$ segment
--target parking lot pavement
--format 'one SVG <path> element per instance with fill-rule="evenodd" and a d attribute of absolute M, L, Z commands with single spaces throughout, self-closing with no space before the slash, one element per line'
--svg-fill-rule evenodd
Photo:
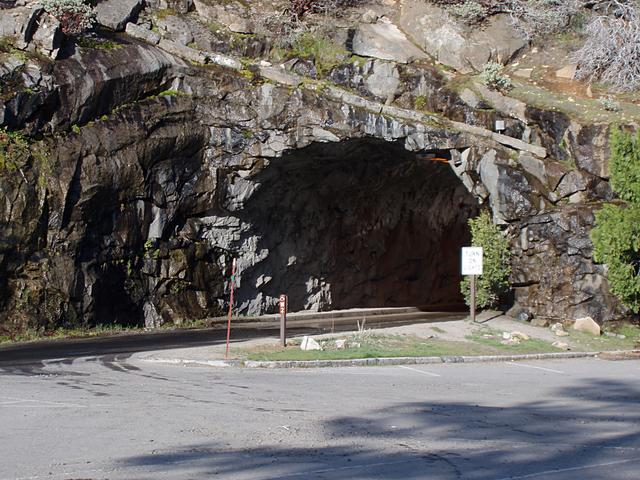
<path fill-rule="evenodd" d="M 0 479 L 178 479 L 218 477 L 228 479 L 322 478 L 341 479 L 593 479 L 636 480 L 640 462 L 640 361 L 612 362 L 594 359 L 477 364 L 409 365 L 365 368 L 264 370 L 204 368 L 149 364 L 122 354 L 0 366 L 0 458 Z"/>

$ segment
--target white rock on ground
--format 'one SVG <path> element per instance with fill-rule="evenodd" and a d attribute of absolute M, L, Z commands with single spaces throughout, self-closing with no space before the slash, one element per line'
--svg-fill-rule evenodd
<path fill-rule="evenodd" d="M 519 331 L 515 331 L 511 332 L 511 337 L 514 338 L 518 338 L 518 339 L 526 341 L 530 339 L 529 335 Z"/>
<path fill-rule="evenodd" d="M 309 351 L 314 350 L 322 350 L 321 346 L 320 345 L 317 341 L 310 337 L 306 336 L 304 336 L 300 346 L 301 350 Z"/>
<path fill-rule="evenodd" d="M 585 332 L 595 336 L 601 336 L 601 329 L 599 325 L 590 317 L 585 317 L 576 319 L 572 327 L 573 330 Z"/>
<path fill-rule="evenodd" d="M 564 330 L 563 325 L 564 324 L 557 322 L 559 323 L 552 324 L 550 328 L 552 332 L 554 332 L 556 336 L 562 337 L 567 336 L 570 334 Z"/>

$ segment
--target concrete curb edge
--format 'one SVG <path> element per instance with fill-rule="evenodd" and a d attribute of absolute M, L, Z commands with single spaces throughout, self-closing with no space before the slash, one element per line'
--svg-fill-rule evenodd
<path fill-rule="evenodd" d="M 538 360 L 561 359 L 593 358 L 603 354 L 625 357 L 640 354 L 640 350 L 622 350 L 620 351 L 576 352 L 564 352 L 529 354 L 503 355 L 459 356 L 405 357 L 391 357 L 356 359 L 332 360 L 278 361 L 224 360 L 206 360 L 190 359 L 141 357 L 140 360 L 155 363 L 164 363 L 188 366 L 193 365 L 216 367 L 259 368 L 271 369 L 294 368 L 323 368 L 346 367 L 374 366 L 409 365 L 451 363 L 481 363 Z"/>

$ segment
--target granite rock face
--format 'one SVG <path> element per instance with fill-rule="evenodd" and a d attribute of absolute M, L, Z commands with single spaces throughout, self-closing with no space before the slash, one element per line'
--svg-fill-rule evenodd
<path fill-rule="evenodd" d="M 375 24 L 363 24 L 358 27 L 355 32 L 352 43 L 353 52 L 358 55 L 386 60 L 391 60 L 400 63 L 407 63 L 419 59 L 426 59 L 427 55 L 411 43 L 397 26 L 390 23 L 377 23 Z"/>
<path fill-rule="evenodd" d="M 243 63 L 232 59 L 225 68 L 193 64 L 180 58 L 186 48 L 210 62 L 217 40 L 188 25 L 198 49 L 179 44 L 177 21 L 169 20 L 156 47 L 128 36 L 115 51 L 76 49 L 54 63 L 26 60 L 9 53 L 0 55 L 0 78 L 13 89 L 0 97 L 0 126 L 31 133 L 32 152 L 13 169 L 0 171 L 0 324 L 8 330 L 26 325 L 50 326 L 109 323 L 156 325 L 218 315 L 226 306 L 231 260 L 238 259 L 237 309 L 243 315 L 274 312 L 279 294 L 288 293 L 292 310 L 459 303 L 459 248 L 469 241 L 467 221 L 483 207 L 490 208 L 496 223 L 502 225 L 512 242 L 515 303 L 526 317 L 575 318 L 588 315 L 600 323 L 624 314 L 608 290 L 605 267 L 594 264 L 589 236 L 595 208 L 612 196 L 606 177 L 607 146 L 605 129 L 564 119 L 555 113 L 516 108 L 501 136 L 489 130 L 500 112 L 472 107 L 447 87 L 434 69 L 379 59 L 341 65 L 330 71 L 331 86 L 306 85 L 302 70 L 294 75 L 283 66 L 264 64 L 240 73 Z M 263 48 L 264 44 L 243 42 L 241 48 Z"/>
<path fill-rule="evenodd" d="M 399 26 L 422 48 L 441 63 L 457 70 L 462 73 L 469 73 L 482 70 L 483 66 L 490 61 L 506 63 L 529 42 L 513 24 L 509 15 L 505 14 L 493 15 L 483 28 L 468 27 L 460 22 L 455 21 L 445 9 L 421 0 L 403 0 Z"/>

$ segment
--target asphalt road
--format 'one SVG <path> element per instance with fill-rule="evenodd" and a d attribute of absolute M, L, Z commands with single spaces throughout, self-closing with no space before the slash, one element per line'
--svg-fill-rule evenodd
<path fill-rule="evenodd" d="M 215 328 L 170 330 L 141 333 L 128 333 L 110 336 L 74 339 L 59 339 L 17 344 L 0 345 L 0 366 L 7 363 L 15 364 L 19 362 L 28 363 L 46 360 L 122 354 L 132 354 L 137 352 L 213 345 L 226 342 L 226 325 L 219 325 Z M 239 342 L 255 338 L 273 337 L 279 339 L 279 327 L 275 321 L 245 322 L 240 321 L 233 324 L 231 342 Z M 296 326 L 293 321 L 288 328 L 289 336 L 309 335 L 329 332 L 332 324 L 327 319 L 314 326 Z M 442 312 L 423 312 L 424 320 L 458 320 L 464 318 L 468 313 Z M 367 328 L 377 328 L 387 326 L 398 326 L 416 323 L 416 319 L 401 321 L 379 321 L 370 316 Z M 356 323 L 339 325 L 334 325 L 335 331 L 353 331 L 356 327 Z"/>
<path fill-rule="evenodd" d="M 5 361 L 0 367 L 0 479 L 255 479 L 453 479 L 638 480 L 640 463 L 640 361 L 609 362 L 595 359 L 499 364 L 450 364 L 419 366 L 292 370 L 254 370 L 184 367 L 146 363 L 133 355 L 107 355 L 29 363 Z"/>

